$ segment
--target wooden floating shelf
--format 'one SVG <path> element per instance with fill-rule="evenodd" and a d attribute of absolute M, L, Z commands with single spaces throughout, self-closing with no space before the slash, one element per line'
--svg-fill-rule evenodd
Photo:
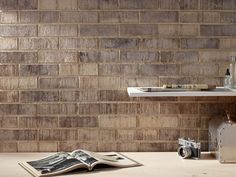
<path fill-rule="evenodd" d="M 127 90 L 130 97 L 195 97 L 214 96 L 236 96 L 236 89 L 233 89 L 221 87 L 216 87 L 216 89 L 210 90 L 199 91 L 191 90 L 185 90 L 175 89 L 169 90 L 171 89 L 166 89 L 166 90 L 161 87 L 128 87 Z"/>

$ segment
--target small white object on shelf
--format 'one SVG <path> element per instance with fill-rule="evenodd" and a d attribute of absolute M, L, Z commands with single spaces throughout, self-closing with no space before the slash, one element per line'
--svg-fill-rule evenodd
<path fill-rule="evenodd" d="M 216 87 L 215 89 L 204 91 L 200 91 L 177 89 L 163 89 L 163 87 L 128 87 L 127 90 L 130 97 L 183 97 L 187 96 L 192 97 L 215 96 L 236 96 L 236 89 L 227 88 L 221 87 Z"/>

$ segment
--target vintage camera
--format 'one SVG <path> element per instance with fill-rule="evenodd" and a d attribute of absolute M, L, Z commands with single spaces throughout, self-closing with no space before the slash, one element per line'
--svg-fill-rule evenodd
<path fill-rule="evenodd" d="M 195 142 L 195 141 L 188 138 L 188 139 L 183 138 L 179 138 L 178 140 L 179 142 L 178 155 L 182 157 L 183 159 L 190 158 L 196 159 L 200 159 L 201 155 L 201 147 L 200 143 Z"/>

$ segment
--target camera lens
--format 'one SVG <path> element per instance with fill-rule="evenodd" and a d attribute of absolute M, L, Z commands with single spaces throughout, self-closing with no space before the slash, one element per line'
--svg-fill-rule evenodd
<path fill-rule="evenodd" d="M 192 153 L 190 148 L 189 147 L 181 146 L 178 148 L 178 152 L 179 156 L 180 156 L 184 159 L 191 157 Z"/>

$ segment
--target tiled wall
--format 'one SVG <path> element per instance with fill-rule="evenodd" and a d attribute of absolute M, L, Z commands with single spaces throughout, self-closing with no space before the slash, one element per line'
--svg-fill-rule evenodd
<path fill-rule="evenodd" d="M 176 141 L 178 137 L 185 136 L 200 140 L 203 144 L 203 149 L 206 149 L 208 137 L 207 128 L 209 119 L 223 114 L 223 107 L 235 114 L 236 98 L 200 97 L 129 98 L 126 92 L 127 86 L 161 86 L 167 83 L 206 83 L 222 86 L 224 73 L 231 55 L 236 55 L 236 0 L 230 0 L 62 0 L 0 0 L 0 64 L 0 152 L 48 151 L 67 151 L 79 148 L 100 151 L 175 151 L 177 146 Z"/>

